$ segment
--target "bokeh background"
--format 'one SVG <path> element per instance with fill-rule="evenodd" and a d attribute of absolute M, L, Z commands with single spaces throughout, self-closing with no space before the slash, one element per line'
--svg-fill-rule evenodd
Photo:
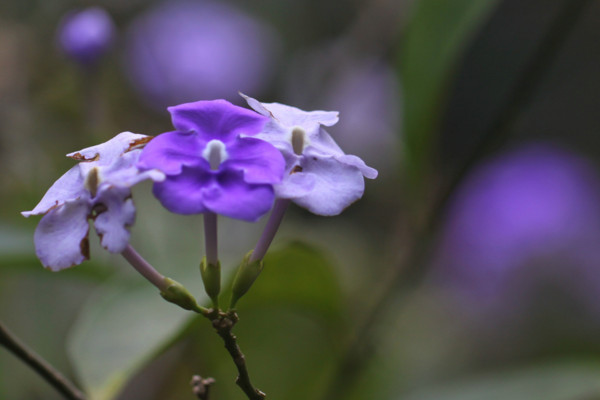
<path fill-rule="evenodd" d="M 64 154 L 108 140 L 123 130 L 153 135 L 171 130 L 167 106 L 189 101 L 220 98 L 242 105 L 238 90 L 266 102 L 276 101 L 306 109 L 339 110 L 342 119 L 329 131 L 347 153 L 358 155 L 381 173 L 376 180 L 366 182 L 365 197 L 336 218 L 317 217 L 292 206 L 275 241 L 262 276 L 238 307 L 241 319 L 235 330 L 255 384 L 274 399 L 480 400 L 600 400 L 600 2 L 592 0 L 214 0 L 148 1 L 2 0 L 0 8 L 0 321 L 96 399 L 193 399 L 189 383 L 193 373 L 217 378 L 210 399 L 244 399 L 234 382 L 235 368 L 206 320 L 194 318 L 166 302 L 118 256 L 103 252 L 92 235 L 92 261 L 57 274 L 43 269 L 33 252 L 33 233 L 38 219 L 22 217 L 18 212 L 32 209 L 48 187 L 73 164 Z M 139 217 L 132 231 L 132 242 L 161 272 L 182 282 L 204 300 L 197 266 L 203 250 L 201 218 L 170 215 L 150 195 L 150 184 L 142 184 L 133 191 Z M 0 347 L 0 400 L 60 399 L 47 384 Z M 251 224 L 222 218 L 220 250 L 226 277 L 254 244 L 265 220 Z M 93 12 L 73 26 L 74 13 L 91 7 Z M 97 40 L 92 49 L 80 47 L 87 37 Z"/>

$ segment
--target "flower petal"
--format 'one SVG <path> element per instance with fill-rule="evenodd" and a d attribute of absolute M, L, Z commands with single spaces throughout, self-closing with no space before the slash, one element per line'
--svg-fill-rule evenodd
<path fill-rule="evenodd" d="M 314 188 L 317 180 L 314 174 L 311 174 L 298 172 L 292 174 L 284 180 L 284 183 L 275 186 L 275 193 L 277 198 L 294 199 L 300 198 L 309 194 Z"/>
<path fill-rule="evenodd" d="M 308 131 L 310 127 L 314 127 L 319 125 L 332 126 L 336 124 L 339 120 L 338 111 L 304 111 L 295 107 L 290 106 L 278 103 L 262 103 L 255 99 L 242 94 L 241 95 L 254 110 L 265 116 L 273 118 L 286 127 L 290 127 L 299 126 L 304 128 Z"/>
<path fill-rule="evenodd" d="M 291 199 L 297 204 L 307 209 L 315 214 L 326 216 L 332 216 L 340 214 L 343 210 L 355 201 L 362 197 L 364 190 L 364 180 L 362 172 L 355 166 L 342 163 L 337 160 L 333 157 L 305 157 L 301 164 L 303 171 L 296 174 L 305 174 L 312 175 L 314 181 L 314 185 L 311 191 L 303 196 Z"/>
<path fill-rule="evenodd" d="M 184 166 L 180 174 L 168 176 L 165 181 L 154 184 L 153 193 L 159 200 L 163 206 L 172 212 L 185 215 L 201 213 L 209 211 L 204 205 L 204 194 L 203 189 L 214 179 L 211 173 L 201 168 L 192 168 Z"/>
<path fill-rule="evenodd" d="M 101 168 L 101 185 L 104 184 L 112 186 L 128 187 L 129 188 L 144 180 L 149 179 L 156 181 L 161 181 L 165 179 L 165 174 L 157 169 L 152 169 L 145 171 L 140 171 L 137 166 L 138 161 L 141 153 L 141 149 L 138 149 L 125 153 L 119 157 L 111 164 Z M 85 166 L 92 163 L 80 163 L 80 167 Z"/>
<path fill-rule="evenodd" d="M 67 154 L 67 156 L 80 161 L 98 161 L 102 164 L 109 163 L 131 148 L 131 146 L 136 143 L 134 142 L 148 138 L 148 136 L 129 132 L 122 132 L 108 141 L 101 144 L 80 150 L 79 151 Z"/>
<path fill-rule="evenodd" d="M 211 101 L 201 101 L 183 104 L 167 108 L 171 114 L 174 127 L 181 131 L 188 132 L 192 131 L 209 140 L 214 139 L 220 140 L 226 143 L 241 134 L 252 135 L 259 133 L 268 119 L 250 110 L 236 106 L 224 100 L 213 100 Z"/>
<path fill-rule="evenodd" d="M 253 138 L 248 137 L 244 138 L 237 138 L 232 144 L 228 145 L 226 150 L 230 158 L 222 164 L 222 168 L 230 170 L 237 170 L 243 172 L 243 180 L 247 183 L 254 183 L 271 184 L 280 182 L 283 176 L 285 165 L 285 161 L 280 151 L 265 141 Z"/>
<path fill-rule="evenodd" d="M 60 206 L 51 210 L 42 218 L 35 231 L 34 238 L 36 253 L 43 265 L 51 270 L 56 271 L 76 265 L 89 258 L 89 248 L 88 237 L 89 225 L 87 220 L 90 209 L 89 198 L 82 198 L 75 201 L 67 202 Z"/>
<path fill-rule="evenodd" d="M 197 166 L 202 163 L 207 162 L 200 156 L 208 140 L 204 140 L 195 134 L 184 132 L 173 131 L 161 134 L 154 138 L 151 142 L 147 144 L 142 152 L 137 165 L 139 169 L 146 170 L 157 169 L 168 175 L 176 175 L 182 172 L 182 166 Z"/>
<path fill-rule="evenodd" d="M 336 158 L 338 161 L 343 163 L 347 165 L 351 165 L 359 169 L 364 176 L 369 179 L 374 179 L 379 175 L 377 170 L 366 165 L 363 160 L 356 156 L 352 155 L 344 155 Z"/>
<path fill-rule="evenodd" d="M 244 183 L 243 174 L 232 171 L 226 171 L 226 172 L 218 174 L 215 180 L 203 190 L 204 194 L 204 203 L 209 210 L 216 213 L 233 218 L 253 222 L 257 220 L 271 209 L 275 198 L 273 189 L 271 185 L 255 184 Z"/>
<path fill-rule="evenodd" d="M 83 178 L 78 167 L 79 166 L 74 166 L 59 178 L 49 189 L 33 210 L 29 211 L 25 211 L 21 213 L 23 216 L 28 217 L 32 215 L 39 215 L 44 214 L 53 208 L 61 205 L 66 202 L 75 200 L 79 197 L 81 197 L 84 191 L 83 184 Z"/>
<path fill-rule="evenodd" d="M 135 208 L 131 196 L 131 191 L 127 188 L 112 187 L 103 190 L 98 194 L 95 206 L 96 210 L 101 210 L 95 218 L 94 225 L 98 234 L 101 238 L 101 244 L 107 250 L 113 253 L 119 253 L 123 251 L 129 242 L 130 233 L 128 227 L 132 225 L 135 221 Z"/>

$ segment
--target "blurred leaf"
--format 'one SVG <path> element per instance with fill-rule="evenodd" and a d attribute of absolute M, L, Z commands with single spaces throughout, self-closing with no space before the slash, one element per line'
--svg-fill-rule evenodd
<path fill-rule="evenodd" d="M 496 3 L 496 0 L 420 0 L 416 2 L 414 13 L 403 40 L 399 63 L 405 99 L 404 122 L 405 146 L 407 167 L 414 182 L 419 182 L 419 178 L 428 172 L 423 170 L 429 165 L 432 149 L 432 138 L 440 122 L 443 100 L 449 78 L 453 73 L 460 56 L 471 35 Z"/>
<path fill-rule="evenodd" d="M 73 328 L 69 342 L 69 352 L 82 381 L 86 391 L 93 400 L 113 399 L 124 385 L 144 364 L 152 359 L 171 343 L 187 326 L 191 314 L 163 300 L 155 287 L 148 284 L 133 287 L 113 282 L 104 287 L 90 299 L 82 311 L 79 319 Z M 206 298 L 200 298 L 198 302 L 205 302 Z"/>
<path fill-rule="evenodd" d="M 590 400 L 600 398 L 600 365 L 588 364 L 565 364 L 563 365 L 550 365 L 502 373 L 495 374 L 466 382 L 449 385 L 443 388 L 431 389 L 398 398 L 404 400 L 543 400 Z"/>
<path fill-rule="evenodd" d="M 342 303 L 342 295 L 339 278 L 331 262 L 322 252 L 311 246 L 300 242 L 293 242 L 279 250 L 269 252 L 264 261 L 265 265 L 264 269 L 259 277 L 246 296 L 240 300 L 240 309 L 253 308 L 268 305 L 282 305 L 298 309 L 302 311 L 311 311 L 327 319 L 339 317 Z"/>

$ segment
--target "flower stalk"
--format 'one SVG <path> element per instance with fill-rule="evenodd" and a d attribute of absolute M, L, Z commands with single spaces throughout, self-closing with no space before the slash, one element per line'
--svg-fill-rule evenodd
<path fill-rule="evenodd" d="M 290 199 L 277 199 L 275 204 L 263 231 L 249 259 L 250 262 L 262 260 L 264 257 L 282 221 L 286 211 L 290 203 Z"/>

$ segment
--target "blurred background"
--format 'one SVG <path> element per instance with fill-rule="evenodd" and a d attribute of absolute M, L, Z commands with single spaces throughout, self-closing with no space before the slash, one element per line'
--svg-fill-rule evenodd
<path fill-rule="evenodd" d="M 266 102 L 276 101 L 305 109 L 340 110 L 340 122 L 327 130 L 347 153 L 357 155 L 381 174 L 366 184 L 365 197 L 336 218 L 318 217 L 296 207 L 290 208 L 257 283 L 239 305 L 240 322 L 235 329 L 255 385 L 274 399 L 481 400 L 587 400 L 600 399 L 600 6 L 599 0 L 276 0 L 76 1 L 2 0 L 0 7 L 0 322 L 88 392 L 91 399 L 194 399 L 189 383 L 193 374 L 216 377 L 211 400 L 245 398 L 234 383 L 236 369 L 206 320 L 194 318 L 167 303 L 117 256 L 103 251 L 92 233 L 92 260 L 57 274 L 44 269 L 34 255 L 33 233 L 39 218 L 24 219 L 18 212 L 33 209 L 50 185 L 74 163 L 63 155 L 107 140 L 124 130 L 153 135 L 172 129 L 166 106 L 197 100 L 223 98 L 243 106 L 239 91 Z M 151 195 L 149 183 L 133 190 L 138 212 L 131 242 L 162 273 L 180 281 L 205 301 L 197 265 L 203 252 L 202 218 L 168 214 Z M 0 347 L 0 400 L 59 399 L 51 387 Z M 254 224 L 220 219 L 220 252 L 226 278 L 256 241 L 265 220 Z"/>

